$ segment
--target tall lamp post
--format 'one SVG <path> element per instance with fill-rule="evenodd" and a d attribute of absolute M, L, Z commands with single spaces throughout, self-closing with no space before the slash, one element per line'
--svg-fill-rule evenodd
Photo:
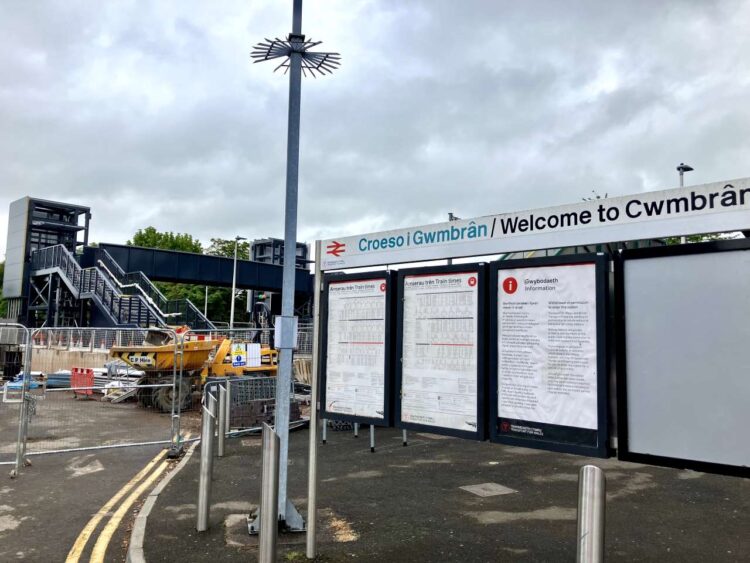
<path fill-rule="evenodd" d="M 276 392 L 275 430 L 280 440 L 279 454 L 278 507 L 278 516 L 284 530 L 304 531 L 304 520 L 287 497 L 288 447 L 290 399 L 292 380 L 292 354 L 295 347 L 296 321 L 294 314 L 299 156 L 301 85 L 301 76 L 331 74 L 340 64 L 340 56 L 336 53 L 313 52 L 309 50 L 320 44 L 306 39 L 302 32 L 302 0 L 294 0 L 292 33 L 285 39 L 266 40 L 254 46 L 251 56 L 255 63 L 277 59 L 283 61 L 276 68 L 289 73 L 289 95 L 285 217 L 284 256 L 282 290 L 282 313 L 275 323 L 275 346 L 280 352 L 277 375 Z"/>
<path fill-rule="evenodd" d="M 234 325 L 235 301 L 236 297 L 236 283 L 237 265 L 238 245 L 239 241 L 247 240 L 245 237 L 237 236 L 235 238 L 234 250 L 233 273 L 231 296 L 230 315 L 230 321 L 229 326 L 230 330 L 233 329 Z"/>
<path fill-rule="evenodd" d="M 684 187 L 684 173 L 689 172 L 695 169 L 684 163 L 680 163 L 676 168 L 679 174 L 679 179 L 680 187 Z M 687 241 L 687 237 L 683 236 L 680 239 L 681 244 L 685 244 Z"/>
<path fill-rule="evenodd" d="M 456 216 L 455 216 L 453 212 L 449 212 L 448 215 L 448 219 L 450 222 L 460 220 L 460 218 Z M 448 266 L 453 264 L 453 260 L 448 258 L 447 262 Z"/>
<path fill-rule="evenodd" d="M 691 166 L 687 165 L 684 163 L 680 163 L 680 165 L 676 167 L 676 169 L 679 173 L 679 175 L 680 187 L 684 187 L 684 174 L 685 172 L 689 172 L 695 170 Z"/>

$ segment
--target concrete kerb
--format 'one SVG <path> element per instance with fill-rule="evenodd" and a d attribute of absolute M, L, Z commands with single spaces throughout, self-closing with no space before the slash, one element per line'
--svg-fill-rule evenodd
<path fill-rule="evenodd" d="M 185 466 L 194 452 L 199 442 L 198 440 L 191 445 L 186 453 L 175 469 L 168 474 L 149 494 L 135 519 L 130 539 L 126 561 L 126 563 L 146 563 L 143 546 L 146 530 L 147 520 L 160 494 L 169 483 Z"/>

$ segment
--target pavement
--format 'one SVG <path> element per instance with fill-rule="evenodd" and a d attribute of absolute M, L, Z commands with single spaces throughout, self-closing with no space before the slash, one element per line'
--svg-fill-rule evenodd
<path fill-rule="evenodd" d="M 12 465 L 0 465 L 0 562 L 18 560 L 48 562 L 65 561 L 69 552 L 91 518 L 163 449 L 165 445 L 149 445 L 29 456 L 32 466 L 22 468 L 21 475 L 15 479 L 8 478 Z M 96 400 L 75 400 L 70 393 L 48 393 L 47 397 L 38 401 L 29 431 L 28 451 L 32 453 L 58 449 L 168 440 L 171 426 L 170 415 L 140 408 L 135 403 L 113 404 Z M 14 459 L 18 415 L 17 404 L 0 404 L 0 462 Z M 134 509 L 138 507 L 138 501 L 127 509 L 125 516 L 108 539 L 104 560 L 109 561 L 124 561 Z M 131 490 L 101 516 L 81 554 L 80 561 L 89 561 L 94 545 L 104 533 L 111 517 L 130 495 Z M 182 427 L 184 433 L 195 435 L 200 422 L 198 413 L 183 413 Z M 162 459 L 152 469 L 157 471 Z"/>
<path fill-rule="evenodd" d="M 22 560 L 26 561 L 53 562 L 64 561 L 78 536 L 94 514 L 159 452 L 164 446 L 137 447 L 32 457 L 32 464 L 17 478 L 0 480 L 0 561 Z M 106 561 L 123 561 L 126 549 L 123 545 L 130 538 L 126 526 L 121 526 L 113 535 L 106 552 Z M 88 561 L 93 546 L 101 529 L 101 525 L 86 546 L 80 561 Z M 108 520 L 105 516 L 102 525 Z"/>
<path fill-rule="evenodd" d="M 349 432 L 328 432 L 328 444 L 319 446 L 319 561 L 407 562 L 574 561 L 575 553 L 578 469 L 589 462 L 603 468 L 607 477 L 606 554 L 609 561 L 750 561 L 750 480 L 490 444 L 410 432 L 408 447 L 402 447 L 400 430 L 377 429 L 375 453 L 370 453 L 366 426 L 357 439 Z M 257 561 L 257 538 L 248 536 L 246 515 L 256 508 L 260 491 L 260 439 L 247 437 L 227 441 L 227 456 L 215 460 L 210 529 L 200 534 L 195 531 L 199 460 L 198 451 L 162 490 L 146 522 L 144 552 L 146 561 Z M 302 430 L 290 434 L 290 497 L 305 515 L 308 431 Z M 305 561 L 305 534 L 292 534 L 279 537 L 280 561 Z"/>

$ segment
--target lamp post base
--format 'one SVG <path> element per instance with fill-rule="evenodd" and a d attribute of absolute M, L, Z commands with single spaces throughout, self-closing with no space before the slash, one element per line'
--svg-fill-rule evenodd
<path fill-rule="evenodd" d="M 291 501 L 287 498 L 285 519 L 279 519 L 279 532 L 284 533 L 295 533 L 306 532 L 306 527 L 304 519 Z M 248 516 L 248 533 L 251 535 L 258 535 L 260 532 L 260 523 L 261 521 L 260 508 L 256 512 Z"/>

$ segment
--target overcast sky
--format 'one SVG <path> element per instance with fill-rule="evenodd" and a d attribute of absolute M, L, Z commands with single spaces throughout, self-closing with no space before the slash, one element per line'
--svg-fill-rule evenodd
<path fill-rule="evenodd" d="M 677 186 L 676 165 L 683 160 L 696 168 L 686 181 L 700 183 L 750 176 L 750 127 L 750 1 L 584 2 L 484 0 L 304 0 L 303 33 L 325 42 L 317 49 L 341 52 L 344 61 L 337 74 L 303 82 L 299 240 L 346 235 L 446 220 L 448 211 L 467 217 L 575 202 L 592 192 L 620 195 Z M 122 243 L 142 226 L 191 233 L 205 243 L 211 238 L 283 236 L 288 80 L 269 63 L 251 65 L 249 51 L 263 37 L 284 37 L 291 29 L 291 0 L 78 2 L 3 1 L 0 6 L 0 252 L 4 253 L 9 202 L 25 195 L 91 206 L 93 241 Z"/>

